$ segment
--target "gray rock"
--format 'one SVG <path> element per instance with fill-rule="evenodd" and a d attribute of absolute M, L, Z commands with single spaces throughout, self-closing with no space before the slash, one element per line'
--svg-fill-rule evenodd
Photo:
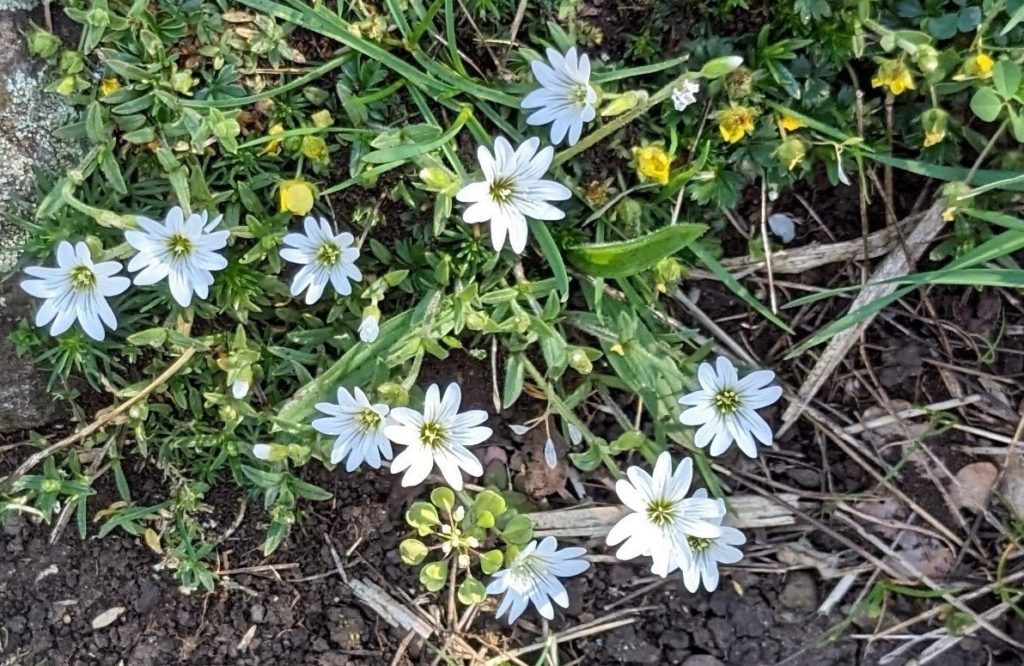
<path fill-rule="evenodd" d="M 43 91 L 47 80 L 42 68 L 28 59 L 21 33 L 28 25 L 27 15 L 9 10 L 28 8 L 36 3 L 22 0 L 0 0 L 0 154 L 3 158 L 0 162 L 0 279 L 17 265 L 19 250 L 25 238 L 23 230 L 4 221 L 10 215 L 31 216 L 36 172 L 41 170 L 63 171 L 81 155 L 81 146 L 56 138 L 54 131 L 75 119 L 74 109 L 61 97 Z M 22 318 L 31 313 L 31 300 L 17 288 L 17 277 L 0 285 L 0 392 L 0 433 L 40 427 L 58 418 L 60 414 L 45 387 L 45 377 L 36 371 L 28 361 L 17 357 L 8 337 Z"/>
<path fill-rule="evenodd" d="M 790 573 L 787 577 L 786 583 L 780 595 L 779 599 L 782 606 L 788 609 L 802 613 L 808 613 L 816 609 L 818 603 L 817 584 L 815 578 L 808 572 L 799 571 Z"/>
<path fill-rule="evenodd" d="M 693 655 L 686 659 L 681 666 L 725 666 L 724 662 L 710 655 Z"/>

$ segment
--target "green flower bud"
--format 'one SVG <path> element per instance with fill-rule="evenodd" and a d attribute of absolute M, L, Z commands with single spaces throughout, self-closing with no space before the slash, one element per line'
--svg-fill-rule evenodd
<path fill-rule="evenodd" d="M 743 99 L 751 94 L 753 87 L 753 75 L 752 71 L 745 67 L 739 67 L 727 75 L 725 81 L 725 88 L 729 98 L 734 100 Z"/>
<path fill-rule="evenodd" d="M 641 90 L 628 91 L 612 99 L 601 109 L 600 114 L 603 117 L 611 117 L 620 115 L 629 111 L 646 102 L 648 98 L 648 92 Z"/>
<path fill-rule="evenodd" d="M 666 257 L 658 262 L 654 268 L 655 286 L 658 291 L 662 293 L 666 293 L 669 287 L 675 287 L 682 277 L 684 272 L 682 264 L 675 257 Z"/>
<path fill-rule="evenodd" d="M 932 74 L 938 69 L 939 63 L 939 53 L 935 48 L 927 44 L 922 44 L 917 47 L 916 51 L 913 55 L 913 60 L 921 72 L 926 75 Z"/>
<path fill-rule="evenodd" d="M 89 250 L 91 258 L 95 261 L 100 261 L 103 253 L 103 243 L 99 238 L 93 235 L 89 235 L 85 237 L 84 241 Z"/>
<path fill-rule="evenodd" d="M 781 142 L 774 152 L 774 154 L 780 165 L 788 171 L 791 171 L 803 161 L 807 151 L 807 143 L 802 139 L 795 136 L 791 136 Z"/>
<path fill-rule="evenodd" d="M 143 402 L 133 405 L 128 411 L 129 418 L 136 421 L 144 421 L 148 416 L 149 411 L 147 402 Z"/>
<path fill-rule="evenodd" d="M 61 487 L 61 482 L 57 479 L 44 479 L 41 484 L 40 487 L 41 492 L 53 494 L 59 492 Z"/>
<path fill-rule="evenodd" d="M 38 26 L 33 25 L 33 30 L 26 35 L 26 39 L 29 53 L 33 56 L 49 59 L 56 54 L 61 44 L 60 39 L 55 35 Z"/>
<path fill-rule="evenodd" d="M 569 364 L 574 370 L 583 375 L 591 374 L 593 368 L 592 362 L 583 349 L 575 348 L 569 353 Z"/>
<path fill-rule="evenodd" d="M 312 114 L 311 119 L 315 127 L 320 128 L 326 128 L 332 125 L 334 121 L 329 111 L 323 109 Z"/>
<path fill-rule="evenodd" d="M 86 23 L 90 26 L 103 29 L 109 26 L 110 22 L 110 14 L 105 10 L 100 8 L 96 8 L 89 11 L 86 15 Z"/>
<path fill-rule="evenodd" d="M 943 141 L 945 137 L 949 118 L 949 114 L 945 111 L 939 108 L 933 108 L 925 111 L 921 114 L 920 120 L 924 133 L 923 147 L 929 147 L 937 144 Z"/>
<path fill-rule="evenodd" d="M 307 135 L 302 138 L 301 149 L 301 153 L 306 157 L 314 162 L 325 163 L 329 162 L 329 151 L 326 143 L 323 137 Z"/>
<path fill-rule="evenodd" d="M 290 508 L 282 506 L 274 506 L 271 512 L 272 521 L 279 524 L 290 525 L 295 522 L 295 517 L 293 512 Z"/>
<path fill-rule="evenodd" d="M 432 191 L 444 193 L 454 193 L 461 184 L 460 180 L 457 175 L 446 168 L 441 166 L 429 166 L 420 170 L 419 174 L 419 178 L 428 189 Z"/>
<path fill-rule="evenodd" d="M 68 50 L 61 54 L 59 65 L 60 69 L 63 73 L 68 75 L 80 73 L 84 70 L 85 66 L 84 55 L 78 51 Z"/>
<path fill-rule="evenodd" d="M 489 319 L 485 313 L 474 311 L 466 315 L 466 327 L 473 331 L 481 331 L 486 327 Z"/>
<path fill-rule="evenodd" d="M 401 406 L 408 403 L 408 391 L 401 385 L 394 382 L 386 382 L 377 387 L 377 394 L 381 400 L 393 406 Z"/>
<path fill-rule="evenodd" d="M 171 84 L 173 89 L 177 92 L 183 94 L 189 93 L 197 81 L 191 74 L 191 72 L 186 70 L 180 70 L 171 75 Z"/>

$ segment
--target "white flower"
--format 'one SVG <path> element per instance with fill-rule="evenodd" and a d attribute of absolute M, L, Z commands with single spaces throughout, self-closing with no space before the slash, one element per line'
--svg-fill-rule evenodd
<path fill-rule="evenodd" d="M 527 118 L 527 123 L 535 126 L 551 124 L 550 137 L 552 144 L 557 145 L 568 135 L 569 146 L 579 142 L 584 123 L 593 121 L 596 116 L 597 93 L 590 83 L 591 70 L 589 58 L 585 53 L 578 56 L 575 47 L 570 49 L 563 55 L 552 49 L 547 49 L 547 57 L 550 65 L 535 59 L 531 64 L 536 80 L 542 87 L 528 94 L 521 103 L 523 109 L 538 109 Z"/>
<path fill-rule="evenodd" d="M 478 158 L 485 181 L 469 183 L 455 195 L 460 202 L 472 204 L 463 213 L 464 222 L 474 224 L 490 221 L 492 247 L 500 252 L 507 234 L 512 251 L 521 254 L 526 246 L 528 230 L 526 218 L 530 217 L 539 220 L 561 220 L 566 213 L 547 202 L 568 200 L 571 196 L 570 190 L 557 182 L 542 179 L 550 165 L 554 154 L 553 148 L 549 146 L 537 152 L 541 142 L 536 138 L 530 138 L 513 151 L 511 144 L 502 136 L 495 140 L 493 156 L 483 145 L 478 148 Z"/>
<path fill-rule="evenodd" d="M 269 461 L 273 459 L 274 450 L 272 446 L 265 444 L 254 444 L 252 451 L 253 456 L 260 460 Z"/>
<path fill-rule="evenodd" d="M 312 304 L 319 300 L 329 281 L 338 293 L 346 296 L 352 293 L 350 281 L 357 282 L 363 278 L 361 272 L 355 263 L 359 257 L 359 250 L 354 245 L 355 240 L 352 234 L 345 232 L 335 235 L 325 218 L 320 218 L 319 223 L 314 217 L 306 217 L 304 221 L 305 234 L 291 233 L 284 236 L 284 244 L 290 246 L 280 250 L 280 256 L 287 261 L 303 265 L 293 280 L 290 292 L 293 297 L 306 290 L 305 303 Z"/>
<path fill-rule="evenodd" d="M 520 552 L 508 568 L 497 572 L 486 590 L 489 595 L 505 594 L 496 612 L 496 617 L 500 617 L 508 610 L 508 624 L 513 623 L 525 610 L 531 601 L 542 617 L 551 620 L 554 616 L 552 601 L 566 609 L 569 603 L 567 591 L 559 579 L 578 575 L 589 568 L 589 562 L 580 558 L 586 553 L 586 548 L 569 547 L 558 550 L 556 538 L 548 536 L 541 541 L 533 541 Z"/>
<path fill-rule="evenodd" d="M 710 444 L 710 455 L 718 456 L 725 452 L 735 440 L 743 453 L 752 458 L 757 456 L 755 439 L 767 446 L 771 446 L 773 437 L 771 429 L 756 411 L 777 401 L 782 394 L 782 388 L 768 385 L 775 379 L 775 374 L 769 370 L 754 371 L 740 380 L 731 361 L 725 357 L 718 357 L 714 369 L 710 363 L 702 363 L 697 371 L 701 390 L 682 396 L 678 403 L 692 407 L 682 412 L 679 419 L 683 425 L 700 426 L 694 437 L 696 446 L 703 448 Z"/>
<path fill-rule="evenodd" d="M 746 540 L 744 534 L 737 529 L 727 526 L 720 526 L 721 535 L 714 538 L 687 537 L 693 556 L 681 567 L 685 587 L 691 592 L 697 592 L 702 581 L 706 590 L 710 592 L 717 588 L 719 580 L 718 563 L 731 564 L 741 561 L 743 554 L 736 546 L 744 544 Z M 699 499 L 707 499 L 706 489 L 697 489 L 692 497 Z M 720 504 L 724 514 L 724 502 L 719 499 Z"/>
<path fill-rule="evenodd" d="M 480 476 L 484 473 L 481 463 L 467 448 L 481 443 L 492 435 L 491 428 L 480 425 L 489 418 L 485 411 L 473 410 L 460 414 L 461 390 L 457 383 L 450 383 L 441 399 L 438 385 L 432 384 L 426 392 L 422 414 L 410 408 L 398 407 L 391 410 L 391 424 L 385 426 L 384 433 L 392 442 L 408 447 L 396 456 L 391 466 L 392 473 L 406 472 L 402 480 L 402 486 L 411 486 L 421 483 L 429 474 L 436 463 L 446 482 L 455 490 L 461 490 L 463 486 L 461 470 L 472 476 Z"/>
<path fill-rule="evenodd" d="M 337 390 L 337 403 L 316 403 L 316 409 L 329 416 L 314 420 L 311 426 L 320 433 L 336 436 L 331 455 L 331 464 L 337 464 L 347 457 L 346 470 L 351 473 L 364 462 L 376 469 L 380 467 L 382 457 L 389 460 L 392 456 L 392 446 L 384 432 L 390 407 L 382 403 L 372 404 L 362 390 L 356 386 L 351 394 L 345 387 Z"/>
<path fill-rule="evenodd" d="M 681 85 L 673 89 L 671 97 L 674 108 L 678 111 L 682 112 L 690 105 L 696 102 L 696 95 L 700 89 L 699 83 L 695 80 L 688 80 L 684 81 Z"/>
<path fill-rule="evenodd" d="M 685 498 L 692 480 L 692 460 L 686 457 L 673 472 L 671 456 L 667 451 L 658 456 L 652 476 L 637 466 L 626 469 L 627 480 L 621 479 L 616 482 L 616 491 L 620 499 L 632 512 L 624 517 L 612 528 L 607 537 L 607 544 L 612 545 L 622 544 L 615 555 L 624 561 L 642 555 L 653 558 L 652 572 L 663 577 L 676 568 L 683 568 L 693 555 L 687 537 L 716 538 L 722 533 L 718 524 L 724 513 L 724 504 L 701 497 Z"/>
<path fill-rule="evenodd" d="M 248 395 L 250 388 L 250 382 L 243 379 L 238 379 L 233 382 L 231 388 L 232 394 L 235 399 L 240 400 L 244 399 Z"/>
<path fill-rule="evenodd" d="M 365 343 L 371 343 L 375 341 L 379 334 L 379 317 L 372 314 L 366 314 L 365 312 L 358 329 L 358 333 L 361 341 Z"/>
<path fill-rule="evenodd" d="M 22 289 L 33 296 L 45 299 L 35 318 L 36 325 L 42 327 L 53 321 L 50 331 L 51 335 L 57 336 L 67 331 L 76 319 L 88 336 L 96 340 L 103 340 L 105 336 L 104 324 L 112 330 L 117 328 L 116 318 L 106 299 L 123 293 L 131 284 L 128 278 L 115 275 L 122 270 L 122 264 L 113 261 L 96 263 L 92 261 L 87 245 L 79 241 L 74 247 L 68 241 L 61 241 L 56 250 L 57 268 L 33 266 L 25 269 L 26 274 L 39 279 L 26 280 L 21 283 Z"/>
<path fill-rule="evenodd" d="M 163 223 L 141 216 L 136 217 L 140 230 L 129 230 L 125 232 L 126 241 L 139 252 L 129 262 L 128 271 L 140 271 L 134 278 L 134 284 L 141 286 L 153 285 L 167 277 L 172 297 L 182 308 L 190 305 L 194 293 L 204 300 L 208 297 L 209 287 L 215 281 L 211 272 L 221 270 L 227 266 L 227 261 L 217 253 L 226 246 L 230 231 L 213 231 L 221 221 L 221 215 L 209 222 L 207 212 L 191 215 L 185 220 L 183 210 L 177 205 L 169 210 Z"/>

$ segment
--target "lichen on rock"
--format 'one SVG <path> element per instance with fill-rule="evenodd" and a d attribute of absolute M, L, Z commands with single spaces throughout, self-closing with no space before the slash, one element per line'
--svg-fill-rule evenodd
<path fill-rule="evenodd" d="M 6 11 L 10 12 L 17 11 L 27 11 L 33 9 L 37 6 L 39 0 L 0 0 L 0 12 Z"/>
<path fill-rule="evenodd" d="M 63 97 L 43 91 L 47 80 L 45 72 L 10 54 L 0 54 L 0 72 L 0 154 L 4 158 L 0 163 L 0 274 L 10 271 L 17 261 L 17 251 L 25 239 L 22 230 L 3 219 L 15 214 L 31 214 L 29 203 L 35 196 L 35 174 L 41 170 L 61 171 L 73 164 L 81 152 L 81 147 L 74 142 L 58 138 L 54 131 L 75 119 L 77 113 Z M 21 46 L 9 43 L 0 43 L 0 51 Z M 3 30 L 0 25 L 0 33 L 12 34 L 13 30 Z"/>

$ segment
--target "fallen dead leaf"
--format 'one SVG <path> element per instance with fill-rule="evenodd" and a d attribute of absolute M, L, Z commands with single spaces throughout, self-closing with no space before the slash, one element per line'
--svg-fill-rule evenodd
<path fill-rule="evenodd" d="M 94 618 L 91 625 L 94 630 L 98 630 L 107 627 L 116 621 L 125 611 L 125 607 L 112 607 Z"/>
<path fill-rule="evenodd" d="M 545 447 L 547 436 L 543 428 L 535 428 L 523 436 L 524 442 L 513 454 L 510 465 L 513 469 L 522 470 L 518 478 L 522 484 L 522 491 L 531 497 L 540 498 L 554 494 L 565 488 L 569 473 L 569 468 L 566 460 L 567 448 L 561 436 L 555 432 L 551 432 L 556 452 L 556 464 L 552 468 L 545 459 Z"/>
<path fill-rule="evenodd" d="M 995 484 L 998 474 L 998 470 L 995 465 L 989 462 L 977 462 L 965 466 L 957 472 L 950 488 L 950 496 L 955 506 L 976 511 L 982 511 Z"/>

